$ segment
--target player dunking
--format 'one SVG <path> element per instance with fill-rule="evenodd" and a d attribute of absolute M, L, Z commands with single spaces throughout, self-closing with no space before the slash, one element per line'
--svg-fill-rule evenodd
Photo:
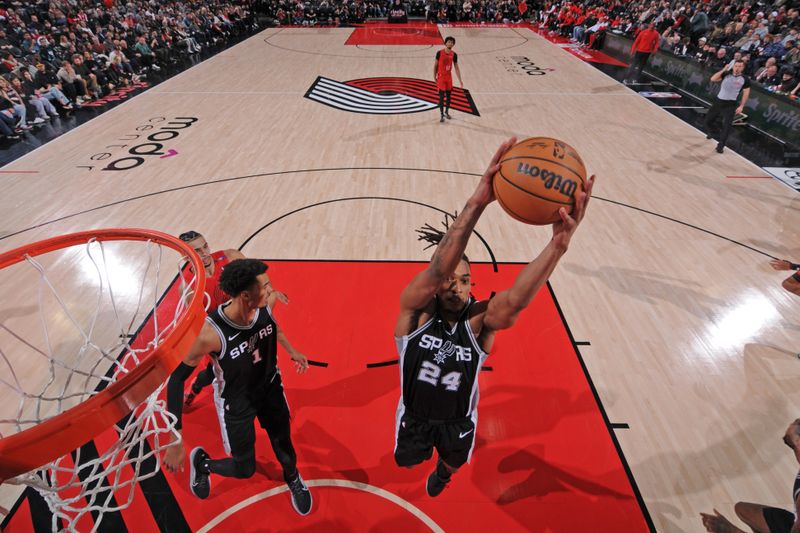
<path fill-rule="evenodd" d="M 445 118 L 450 119 L 449 111 L 451 102 L 451 95 L 453 86 L 452 73 L 453 67 L 459 80 L 459 85 L 463 87 L 458 61 L 457 54 L 452 50 L 455 44 L 455 39 L 449 35 L 445 40 L 445 48 L 437 51 L 434 66 L 434 79 L 437 83 L 439 98 L 440 122 L 444 122 Z"/>
<path fill-rule="evenodd" d="M 168 411 L 177 417 L 176 429 L 180 432 L 184 382 L 206 353 L 214 359 L 214 371 L 221 399 L 223 431 L 231 453 L 231 458 L 214 460 L 200 447 L 193 449 L 190 456 L 190 490 L 199 498 L 207 498 L 210 492 L 210 474 L 240 478 L 250 478 L 256 470 L 254 418 L 266 430 L 290 491 L 293 506 L 300 515 L 307 515 L 311 510 L 312 498 L 296 467 L 296 455 L 290 437 L 290 416 L 277 363 L 277 342 L 288 343 L 284 333 L 272 317 L 268 302 L 272 288 L 265 263 L 254 259 L 239 259 L 229 263 L 219 278 L 220 287 L 232 299 L 211 312 L 189 352 L 170 377 L 167 388 Z M 168 448 L 164 458 L 165 465 L 173 472 L 183 468 L 186 453 L 183 444 Z M 305 372 L 309 366 L 306 357 L 292 349 L 290 354 L 299 373 Z"/>
<path fill-rule="evenodd" d="M 497 162 L 516 140 L 512 138 L 499 147 L 477 187 L 464 208 L 441 239 L 427 269 L 417 275 L 400 295 L 400 312 L 395 329 L 395 339 L 400 358 L 401 394 L 396 417 L 396 442 L 394 455 L 398 466 L 411 467 L 431 458 L 434 447 L 438 454 L 437 466 L 427 479 L 426 489 L 431 498 L 440 494 L 456 471 L 471 458 L 477 421 L 478 375 L 481 365 L 490 352 L 497 331 L 511 327 L 551 274 L 568 247 L 572 236 L 584 216 L 594 183 L 594 176 L 589 180 L 585 191 L 576 194 L 574 211 L 570 217 L 563 207 L 559 213 L 562 220 L 552 225 L 552 238 L 538 256 L 521 271 L 511 288 L 501 292 L 488 301 L 475 301 L 470 294 L 471 281 L 469 260 L 463 254 L 472 231 L 485 208 L 496 199 L 492 187 L 492 179 L 501 166 Z"/>

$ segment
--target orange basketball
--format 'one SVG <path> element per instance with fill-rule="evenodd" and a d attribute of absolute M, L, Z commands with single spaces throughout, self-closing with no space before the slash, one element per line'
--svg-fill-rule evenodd
<path fill-rule="evenodd" d="M 560 140 L 544 137 L 532 137 L 519 142 L 508 150 L 501 158 L 501 169 L 494 175 L 493 188 L 500 204 L 506 212 L 514 218 L 527 224 L 546 225 L 560 220 L 558 209 L 565 206 L 568 213 L 572 212 L 577 194 L 584 189 L 587 177 L 585 165 L 573 147 Z"/>

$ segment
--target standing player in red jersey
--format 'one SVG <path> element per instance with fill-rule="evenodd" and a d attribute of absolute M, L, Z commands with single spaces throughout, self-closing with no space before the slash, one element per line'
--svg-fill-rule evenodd
<path fill-rule="evenodd" d="M 459 81 L 459 85 L 463 87 L 463 84 L 458 63 L 457 55 L 452 49 L 455 44 L 455 38 L 449 36 L 445 38 L 445 48 L 441 50 L 437 51 L 434 66 L 434 78 L 437 83 L 439 98 L 440 122 L 444 122 L 445 118 L 450 119 L 449 111 L 451 102 L 451 95 L 453 86 L 452 71 L 454 66 Z"/>
<path fill-rule="evenodd" d="M 211 253 L 209 244 L 202 234 L 195 231 L 188 231 L 181 234 L 179 238 L 193 248 L 200 257 L 205 267 L 206 275 L 206 282 L 204 302 L 207 311 L 213 311 L 220 305 L 230 299 L 219 287 L 219 278 L 225 266 L 233 260 L 246 258 L 240 251 L 233 249 L 222 250 Z M 212 365 L 210 361 L 205 368 L 198 373 L 184 399 L 184 408 L 188 409 L 202 389 L 212 384 L 214 377 Z M 271 309 L 277 300 L 288 304 L 288 299 L 282 292 L 272 291 L 269 305 Z"/>

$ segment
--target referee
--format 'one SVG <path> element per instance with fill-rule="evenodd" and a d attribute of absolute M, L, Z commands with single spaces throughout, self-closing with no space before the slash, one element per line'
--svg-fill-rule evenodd
<path fill-rule="evenodd" d="M 742 60 L 738 60 L 733 63 L 733 68 L 728 64 L 710 78 L 710 82 L 721 82 L 720 89 L 714 101 L 705 118 L 704 127 L 707 133 L 706 139 L 712 139 L 712 129 L 714 121 L 717 117 L 721 117 L 722 127 L 716 151 L 722 153 L 736 113 L 742 113 L 750 92 L 750 80 L 743 74 L 745 65 Z M 741 103 L 737 106 L 741 94 Z"/>

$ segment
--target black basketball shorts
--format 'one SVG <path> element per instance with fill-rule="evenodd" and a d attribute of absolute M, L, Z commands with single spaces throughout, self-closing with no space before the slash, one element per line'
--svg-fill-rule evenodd
<path fill-rule="evenodd" d="M 475 425 L 472 419 L 468 418 L 454 421 L 434 421 L 418 418 L 404 412 L 397 424 L 395 452 L 395 459 L 398 465 L 405 467 L 417 465 L 431 458 L 434 448 L 445 463 L 454 468 L 459 468 L 470 460 L 475 440 Z"/>
<path fill-rule="evenodd" d="M 258 419 L 260 426 L 267 431 L 271 439 L 290 434 L 290 413 L 281 379 L 280 372 L 276 371 L 272 378 L 261 390 L 255 391 L 248 395 L 241 395 L 228 400 L 217 397 L 217 408 L 224 414 L 220 418 L 223 441 L 226 451 L 235 459 L 248 459 L 255 456 L 255 436 L 254 420 Z"/>
<path fill-rule="evenodd" d="M 787 510 L 771 507 L 765 507 L 763 510 L 763 516 L 769 528 L 769 533 L 790 533 L 790 532 L 795 521 L 795 515 Z"/>

